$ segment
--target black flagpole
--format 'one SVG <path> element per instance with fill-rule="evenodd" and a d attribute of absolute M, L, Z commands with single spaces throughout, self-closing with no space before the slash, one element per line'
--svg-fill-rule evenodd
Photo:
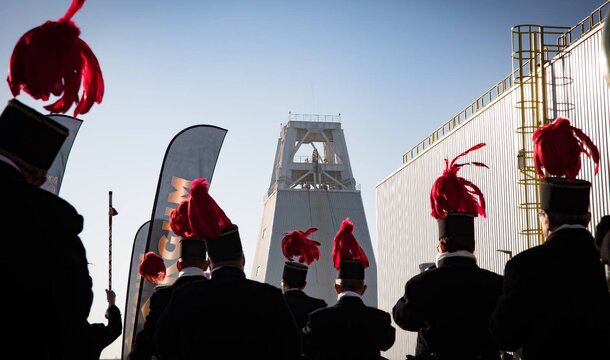
<path fill-rule="evenodd" d="M 109 270 L 108 277 L 109 275 L 108 282 L 108 290 L 112 290 L 112 219 L 113 215 L 112 196 L 112 191 L 109 191 L 109 209 L 108 213 L 109 229 L 109 263 L 108 272 Z"/>

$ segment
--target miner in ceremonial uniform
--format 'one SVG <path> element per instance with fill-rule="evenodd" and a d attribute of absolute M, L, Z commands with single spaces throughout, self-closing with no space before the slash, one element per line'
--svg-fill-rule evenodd
<path fill-rule="evenodd" d="M 202 200 L 189 195 L 189 198 L 180 203 L 178 207 L 171 212 L 170 219 L 170 227 L 175 234 L 182 237 L 180 241 L 180 257 L 177 263 L 179 272 L 178 277 L 172 285 L 156 288 L 150 299 L 149 306 L 149 311 L 146 317 L 143 329 L 137 335 L 132 349 L 129 355 L 129 360 L 150 360 L 155 353 L 154 336 L 157 321 L 169 302 L 172 293 L 176 288 L 193 281 L 201 280 L 206 281 L 205 271 L 209 268 L 209 262 L 206 257 L 206 246 L 204 240 L 192 237 L 193 235 L 188 216 L 188 212 L 189 204 L 195 202 Z"/>
<path fill-rule="evenodd" d="M 293 230 L 285 234 L 281 243 L 283 255 L 289 260 L 285 262 L 282 277 L 281 284 L 285 299 L 295 319 L 298 328 L 302 329 L 306 324 L 309 313 L 317 309 L 326 307 L 327 303 L 322 299 L 315 298 L 308 295 L 304 292 L 307 282 L 308 266 L 320 258 L 319 242 L 308 239 L 308 236 L 317 231 L 317 228 L 311 228 L 304 232 L 300 230 Z M 298 262 L 290 261 L 298 256 Z"/>
<path fill-rule="evenodd" d="M 5 231 L 4 265 L 7 270 L 3 285 L 13 295 L 5 297 L 6 313 L 2 321 L 8 331 L 4 332 L 3 341 L 25 357 L 38 360 L 63 359 L 79 330 L 85 326 L 93 299 L 92 286 L 85 249 L 78 235 L 83 229 L 83 218 L 68 202 L 39 187 L 46 181 L 46 175 L 69 133 L 67 128 L 13 98 L 0 115 L 0 176 L 2 183 L 0 194 L 3 204 L 0 214 L 0 224 Z M 94 102 L 101 103 L 104 84 L 99 64 L 90 47 L 79 37 L 80 31 L 72 18 L 84 4 L 84 0 L 74 0 L 64 15 L 56 21 L 49 21 L 28 31 L 17 41 L 10 59 L 7 83 L 15 98 L 23 91 L 35 99 L 47 100 L 52 96 L 57 98 L 55 102 L 44 106 L 50 113 L 65 113 L 75 104 L 74 116 L 88 112 Z M 82 82 L 83 90 L 79 97 Z"/>
<path fill-rule="evenodd" d="M 108 306 L 105 315 L 108 324 L 100 323 L 87 323 L 80 329 L 67 350 L 67 352 L 64 356 L 64 360 L 99 360 L 103 350 L 114 342 L 122 333 L 122 322 L 120 309 L 116 305 L 116 293 L 112 290 L 106 290 L 106 295 Z"/>
<path fill-rule="evenodd" d="M 293 230 L 285 234 L 281 243 L 283 253 L 289 261 L 285 261 L 282 277 L 281 284 L 285 299 L 295 318 L 298 328 L 301 329 L 305 326 L 308 314 L 314 310 L 327 306 L 327 303 L 322 299 L 315 298 L 307 295 L 304 291 L 307 283 L 308 265 L 311 265 L 314 261 L 319 260 L 320 254 L 318 247 L 320 243 L 316 241 L 308 239 L 308 236 L 318 230 L 315 228 L 311 228 L 304 232 L 300 230 Z M 298 256 L 298 262 L 290 261 L 296 256 Z"/>
<path fill-rule="evenodd" d="M 0 211 L 0 220 L 4 229 L 15 229 L 14 239 L 7 243 L 5 265 L 8 272 L 3 285 L 14 295 L 6 297 L 8 310 L 3 320 L 9 331 L 5 332 L 4 340 L 13 346 L 24 345 L 24 339 L 28 338 L 27 357 L 34 359 L 60 359 L 78 331 L 86 324 L 93 298 L 92 286 L 85 249 L 78 235 L 83 230 L 83 219 L 70 204 L 56 195 L 40 188 L 46 179 L 46 173 L 68 135 L 68 129 L 13 98 L 8 104 L 0 116 L 0 177 L 2 181 L 0 196 L 4 203 Z M 41 274 L 44 278 L 33 286 L 34 279 L 41 279 Z M 33 340 L 36 346 L 30 346 Z"/>
<path fill-rule="evenodd" d="M 348 218 L 343 221 L 339 230 L 335 236 L 332 253 L 333 262 L 337 272 L 337 278 L 335 282 L 335 289 L 338 295 L 338 299 L 335 305 L 319 309 L 309 314 L 307 325 L 303 329 L 305 348 L 307 358 L 326 360 L 345 359 L 379 360 L 380 352 L 388 350 L 395 342 L 395 329 L 391 324 L 390 314 L 379 309 L 365 305 L 361 297 L 367 289 L 365 278 L 365 268 L 369 265 L 367 256 L 359 245 L 353 234 L 354 225 Z"/>
<path fill-rule="evenodd" d="M 298 359 L 300 355 L 301 339 L 293 317 L 279 289 L 270 285 L 247 279 L 243 270 L 245 261 L 238 229 L 230 220 L 209 194 L 209 186 L 206 179 L 194 179 L 190 197 L 204 197 L 206 201 L 190 204 L 188 214 L 194 237 L 205 239 L 212 272 L 210 280 L 192 282 L 175 289 L 168 305 L 158 322 L 155 336 L 158 352 L 165 359 L 191 359 L 200 358 L 241 360 L 249 358 L 287 360 Z"/>
<path fill-rule="evenodd" d="M 490 329 L 495 340 L 505 350 L 520 350 L 524 359 L 608 359 L 610 352 L 610 295 L 606 287 L 603 267 L 592 236 L 587 227 L 590 221 L 589 204 L 590 182 L 577 177 L 581 167 L 581 151 L 590 156 L 596 164 L 595 173 L 599 162 L 598 150 L 589 137 L 563 117 L 537 129 L 534 133 L 534 165 L 541 178 L 539 189 L 541 209 L 538 216 L 544 238 L 543 243 L 520 253 L 507 262 L 504 272 L 503 292 L 491 320 Z"/>
<path fill-rule="evenodd" d="M 392 311 L 394 320 L 402 329 L 419 333 L 421 344 L 417 347 L 415 356 L 408 355 L 408 358 L 423 359 L 458 359 L 465 360 L 485 359 L 493 360 L 500 359 L 500 351 L 488 333 L 488 322 L 501 292 L 502 276 L 478 267 L 475 252 L 474 220 L 479 215 L 486 216 L 484 196 L 478 187 L 470 181 L 457 176 L 458 169 L 470 163 L 456 163 L 459 158 L 486 145 L 481 143 L 456 157 L 449 163 L 446 159 L 446 169 L 433 185 L 430 196 L 432 208 L 432 215 L 437 221 L 439 230 L 437 248 L 436 267 L 423 271 L 406 282 L 404 295 L 397 301 Z M 472 162 L 473 165 L 487 167 L 480 162 Z"/>

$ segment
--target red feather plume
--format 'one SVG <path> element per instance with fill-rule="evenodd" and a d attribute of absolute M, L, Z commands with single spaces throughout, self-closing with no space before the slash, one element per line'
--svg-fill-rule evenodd
<path fill-rule="evenodd" d="M 445 159 L 446 168 L 441 176 L 437 178 L 432 187 L 430 194 L 430 199 L 432 211 L 431 214 L 434 219 L 445 218 L 448 212 L 463 212 L 473 214 L 474 216 L 481 215 L 486 218 L 485 205 L 485 199 L 480 189 L 473 183 L 463 178 L 457 176 L 457 173 L 462 166 L 471 165 L 489 168 L 484 164 L 479 162 L 461 163 L 456 163 L 457 159 L 465 155 L 486 145 L 485 143 L 479 143 L 457 156 L 449 163 L 448 159 Z"/>
<path fill-rule="evenodd" d="M 366 269 L 369 265 L 369 261 L 363 249 L 362 249 L 353 235 L 354 224 L 350 220 L 349 218 L 345 218 L 342 223 L 339 230 L 335 236 L 332 252 L 332 256 L 335 269 L 339 269 L 341 260 L 349 260 L 360 261 Z"/>
<path fill-rule="evenodd" d="M 148 281 L 155 284 L 161 282 L 165 279 L 166 273 L 166 268 L 163 260 L 160 256 L 153 252 L 147 252 L 144 257 L 138 268 L 140 275 Z"/>
<path fill-rule="evenodd" d="M 308 239 L 309 235 L 318 230 L 317 228 L 311 228 L 304 232 L 300 230 L 293 230 L 285 234 L 281 243 L 283 253 L 286 258 L 291 261 L 294 256 L 298 256 L 298 261 L 301 263 L 305 262 L 308 266 L 314 261 L 320 259 L 320 251 L 317 247 L 321 244 L 316 241 Z"/>
<path fill-rule="evenodd" d="M 207 179 L 203 178 L 193 180 L 189 196 L 188 215 L 191 229 L 194 237 L 202 239 L 214 239 L 218 238 L 223 230 L 229 229 L 235 227 L 223 211 L 209 194 L 209 185 Z"/>
<path fill-rule="evenodd" d="M 175 234 L 181 237 L 188 238 L 193 236 L 193 232 L 191 228 L 188 216 L 188 211 L 189 201 L 188 199 L 181 202 L 177 208 L 173 210 L 170 214 L 170 227 Z"/>
<path fill-rule="evenodd" d="M 101 103 L 104 92 L 104 83 L 99 63 L 89 46 L 79 37 L 80 30 L 71 18 L 83 5 L 86 0 L 73 0 L 71 5 L 63 17 L 55 21 L 47 21 L 42 25 L 28 31 L 20 38 L 15 46 L 10 60 L 7 80 L 13 96 L 17 96 L 23 90 L 35 99 L 49 100 L 50 95 L 63 96 L 52 104 L 44 106 L 52 113 L 66 113 L 75 102 L 74 117 L 88 112 L 94 103 Z M 82 82 L 83 90 L 79 100 L 78 93 Z"/>
<path fill-rule="evenodd" d="M 590 138 L 579 129 L 572 126 L 568 119 L 558 117 L 553 122 L 536 129 L 533 135 L 534 149 L 534 166 L 536 171 L 540 177 L 544 177 L 543 167 L 550 175 L 559 177 L 564 176 L 570 180 L 576 179 L 581 168 L 581 153 L 585 154 L 593 160 L 595 164 L 595 174 L 598 174 L 600 155 L 598 149 L 593 143 Z"/>

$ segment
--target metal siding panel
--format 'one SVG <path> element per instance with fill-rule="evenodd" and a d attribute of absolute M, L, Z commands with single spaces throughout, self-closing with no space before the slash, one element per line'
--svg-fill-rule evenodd
<path fill-rule="evenodd" d="M 569 118 L 573 125 L 583 130 L 597 146 L 600 154 L 600 163 L 598 175 L 594 174 L 594 162 L 583 155 L 582 168 L 578 177 L 592 182 L 591 207 L 592 221 L 589 228 L 593 231 L 596 224 L 603 215 L 610 214 L 610 150 L 609 146 L 610 124 L 610 89 L 604 80 L 599 62 L 601 38 L 601 28 L 587 36 L 565 52 L 562 57 L 553 61 L 553 66 L 546 69 L 550 79 L 552 73 L 564 81 L 556 81 L 555 91 L 558 95 L 558 102 L 566 104 L 565 109 L 549 114 L 551 118 L 555 115 Z M 549 99 L 549 108 L 553 108 L 552 99 Z"/>

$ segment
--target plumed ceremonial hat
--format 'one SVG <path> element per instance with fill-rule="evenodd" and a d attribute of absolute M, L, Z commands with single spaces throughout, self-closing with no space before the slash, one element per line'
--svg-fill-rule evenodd
<path fill-rule="evenodd" d="M 181 258 L 197 258 L 206 259 L 206 245 L 204 240 L 193 238 L 183 238 L 180 242 L 181 246 L 180 255 Z"/>
<path fill-rule="evenodd" d="M 353 235 L 354 225 L 349 218 L 343 220 L 339 230 L 335 236 L 332 251 L 332 257 L 335 269 L 338 271 L 337 276 L 338 279 L 347 279 L 364 280 L 365 276 L 365 270 L 369 265 L 368 259 L 363 249 L 362 249 Z"/>
<path fill-rule="evenodd" d="M 175 234 L 185 238 L 192 238 L 205 241 L 204 251 L 207 250 L 208 256 L 214 260 L 220 260 L 231 259 L 238 255 L 243 251 L 237 225 L 232 224 L 223 211 L 209 194 L 209 184 L 206 178 L 198 178 L 192 181 L 192 185 L 187 199 L 181 202 L 178 207 L 170 213 L 170 226 Z"/>
<path fill-rule="evenodd" d="M 209 183 L 204 177 L 193 180 L 189 196 L 187 208 L 187 216 L 189 221 L 191 237 L 205 240 L 208 254 L 211 259 L 216 261 L 234 259 L 243 253 L 242 246 L 237 225 L 233 224 L 216 202 L 209 194 Z"/>
<path fill-rule="evenodd" d="M 286 284 L 293 286 L 299 287 L 305 285 L 308 271 L 308 266 L 304 265 L 304 264 L 292 261 L 286 261 L 284 264 L 282 278 Z"/>
<path fill-rule="evenodd" d="M 474 238 L 475 235 L 474 230 L 474 215 L 470 213 L 457 212 L 447 213 L 446 218 L 437 219 L 439 238 L 448 237 L 459 237 Z"/>
<path fill-rule="evenodd" d="M 166 267 L 163 260 L 160 256 L 153 252 L 149 252 L 144 255 L 143 259 L 139 265 L 138 269 L 141 276 L 148 281 L 155 284 L 162 282 L 166 276 Z"/>
<path fill-rule="evenodd" d="M 87 113 L 94 103 L 101 103 L 104 91 L 104 83 L 99 63 L 88 44 L 80 38 L 80 30 L 72 19 L 84 4 L 86 0 L 73 0 L 63 17 L 55 21 L 47 21 L 43 24 L 26 32 L 18 41 L 14 48 L 9 64 L 9 71 L 7 81 L 13 96 L 18 96 L 22 90 L 35 99 L 49 100 L 51 96 L 62 96 L 58 100 L 51 104 L 44 107 L 52 113 L 65 113 L 75 104 L 74 116 Z M 79 99 L 78 93 L 82 83 L 83 89 Z"/>
<path fill-rule="evenodd" d="M 305 284 L 309 265 L 320 258 L 320 252 L 318 248 L 320 243 L 316 241 L 308 239 L 309 235 L 318 230 L 317 228 L 311 228 L 306 231 L 297 230 L 293 230 L 285 234 L 281 242 L 283 255 L 290 261 L 285 261 L 282 278 L 289 284 L 295 286 L 302 286 Z M 298 256 L 298 262 L 292 261 L 295 256 Z"/>
<path fill-rule="evenodd" d="M 540 193 L 540 200 L 541 208 L 546 211 L 557 214 L 571 214 L 575 215 L 588 213 L 589 205 L 589 195 L 591 187 L 591 183 L 584 180 L 576 179 L 571 181 L 565 178 L 555 177 L 547 177 L 542 179 L 539 187 Z"/>
<path fill-rule="evenodd" d="M 173 232 L 177 235 L 183 238 L 193 238 L 193 233 L 188 216 L 188 209 L 190 197 L 181 202 L 176 209 L 172 210 L 170 214 L 170 227 Z"/>
<path fill-rule="evenodd" d="M 194 199 L 190 197 L 189 198 L 181 202 L 176 209 L 173 210 L 170 214 L 170 227 L 174 233 L 183 238 L 180 242 L 180 258 L 206 258 L 206 248 L 205 241 L 202 239 L 195 238 L 192 230 L 190 224 L 188 213 L 189 202 L 199 200 L 196 198 Z"/>
<path fill-rule="evenodd" d="M 592 158 L 595 164 L 595 175 L 598 171 L 600 156 L 597 148 L 586 134 L 579 129 L 571 125 L 569 120 L 565 118 L 557 118 L 552 122 L 544 125 L 536 130 L 533 135 L 534 149 L 534 166 L 537 172 L 542 179 L 539 187 L 541 208 L 546 211 L 558 214 L 569 214 L 573 215 L 586 214 L 589 208 L 589 195 L 591 186 L 590 182 L 577 178 L 581 168 L 581 154 L 583 153 Z M 546 177 L 544 171 L 548 173 Z"/>
<path fill-rule="evenodd" d="M 0 116 L 0 147 L 11 154 L 20 158 L 31 165 L 44 170 L 48 170 L 56 157 L 69 134 L 68 129 L 48 117 L 43 115 L 15 99 L 10 100 Z"/>
<path fill-rule="evenodd" d="M 209 257 L 213 260 L 217 261 L 234 259 L 242 254 L 243 250 L 237 225 L 233 225 L 233 227 L 222 230 L 220 236 L 214 239 L 208 237 L 206 241 Z"/>
<path fill-rule="evenodd" d="M 486 218 L 485 205 L 485 199 L 480 189 L 473 183 L 461 177 L 456 176 L 458 172 L 464 165 L 473 165 L 487 168 L 487 165 L 479 162 L 461 163 L 456 163 L 457 159 L 464 156 L 472 151 L 482 148 L 486 144 L 480 143 L 457 156 L 450 162 L 445 158 L 446 167 L 442 175 L 436 179 L 430 192 L 430 199 L 432 211 L 431 214 L 437 220 L 439 232 L 439 239 L 445 237 L 470 237 L 474 238 L 474 218 L 480 215 Z"/>

